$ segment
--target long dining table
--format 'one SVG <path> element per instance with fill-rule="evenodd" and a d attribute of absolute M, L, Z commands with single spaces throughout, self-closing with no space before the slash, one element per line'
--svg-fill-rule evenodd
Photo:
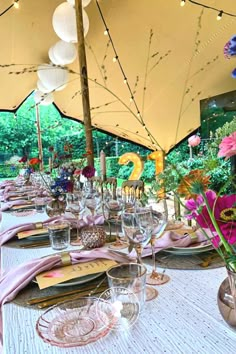
<path fill-rule="evenodd" d="M 3 354 L 63 354 L 86 353 L 91 354 L 136 353 L 159 353 L 188 354 L 192 353 L 209 354 L 235 354 L 236 342 L 236 334 L 224 321 L 219 312 L 217 304 L 217 293 L 219 286 L 227 275 L 225 267 L 213 269 L 193 270 L 183 270 L 167 269 L 166 273 L 172 278 L 168 283 L 157 287 L 159 294 L 157 298 L 145 304 L 144 308 L 135 324 L 129 329 L 116 331 L 111 330 L 109 334 L 97 341 L 80 347 L 68 348 L 61 348 L 45 343 L 38 335 L 36 331 L 36 322 L 44 310 L 22 307 L 13 302 L 5 303 L 2 307 L 3 331 Z M 23 249 L 12 247 L 9 243 L 1 246 L 1 272 L 6 272 L 29 260 L 51 254 L 55 252 L 50 247 Z M 20 218 L 3 212 L 1 230 L 4 230 L 17 223 L 23 223 L 27 221 L 43 221 L 48 217 L 43 213 Z M 151 269 L 151 259 L 145 257 L 144 262 L 150 272 Z M 70 249 L 76 249 L 72 245 Z"/>

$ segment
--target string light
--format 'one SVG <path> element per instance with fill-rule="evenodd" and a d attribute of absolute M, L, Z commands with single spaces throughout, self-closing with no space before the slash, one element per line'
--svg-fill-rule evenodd
<path fill-rule="evenodd" d="M 208 5 L 206 5 L 197 1 L 193 0 L 188 0 L 191 4 L 203 7 L 204 8 L 212 10 L 218 13 L 217 20 L 221 20 L 223 14 L 228 16 L 235 17 L 236 17 L 236 14 L 230 13 L 216 8 Z M 184 4 L 182 5 L 183 2 L 186 3 L 186 0 L 181 0 L 180 6 L 184 6 Z"/>
<path fill-rule="evenodd" d="M 17 2 L 20 0 L 18 0 L 14 1 L 14 4 L 13 4 L 16 9 L 20 8 L 19 7 L 19 3 Z"/>
<path fill-rule="evenodd" d="M 96 4 L 100 15 L 104 25 L 106 34 L 109 36 L 110 43 L 113 49 L 115 55 L 113 58 L 113 62 L 117 62 L 123 76 L 123 80 L 124 84 L 126 84 L 128 89 L 130 93 L 130 102 L 133 102 L 134 106 L 135 107 L 137 112 L 138 112 L 136 116 L 138 121 L 149 134 L 148 135 L 149 139 L 151 138 L 151 134 L 147 129 L 140 116 L 140 111 L 136 102 L 133 92 L 129 83 L 126 75 L 122 65 L 119 59 L 118 60 L 118 55 L 112 38 L 104 17 L 98 1 L 99 0 L 96 0 Z M 158 142 L 157 145 L 159 145 Z"/>
<path fill-rule="evenodd" d="M 19 8 L 19 1 L 21 0 L 15 0 L 12 4 L 3 11 L 0 13 L 0 16 L 4 15 L 6 13 L 12 8 L 14 7 L 15 8 Z"/>
<path fill-rule="evenodd" d="M 108 34 L 108 29 L 107 29 L 104 31 L 104 35 L 107 36 Z"/>
<path fill-rule="evenodd" d="M 181 0 L 180 5 L 182 7 L 185 5 L 186 1 L 185 0 Z"/>
<path fill-rule="evenodd" d="M 222 19 L 223 11 L 221 10 L 217 16 L 216 18 L 218 21 Z"/>

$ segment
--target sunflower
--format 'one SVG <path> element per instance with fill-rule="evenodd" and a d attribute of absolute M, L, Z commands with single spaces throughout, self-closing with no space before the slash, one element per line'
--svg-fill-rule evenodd
<path fill-rule="evenodd" d="M 192 198 L 196 200 L 199 195 L 200 194 L 208 189 L 208 185 L 210 184 L 210 177 L 204 175 L 204 171 L 203 170 L 195 169 L 197 170 L 192 170 L 189 174 L 183 177 L 181 181 L 177 190 L 178 193 L 186 199 L 188 199 Z"/>

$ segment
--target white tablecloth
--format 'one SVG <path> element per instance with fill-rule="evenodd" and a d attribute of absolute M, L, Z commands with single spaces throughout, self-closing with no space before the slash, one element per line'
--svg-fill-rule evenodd
<path fill-rule="evenodd" d="M 166 270 L 171 277 L 171 282 L 158 287 L 159 294 L 158 298 L 146 304 L 145 310 L 141 314 L 138 321 L 133 327 L 126 332 L 118 333 L 112 331 L 109 335 L 98 341 L 87 346 L 68 349 L 63 349 L 45 344 L 38 336 L 35 329 L 36 322 L 42 311 L 20 307 L 13 303 L 8 303 L 3 306 L 3 354 L 70 354 L 74 353 L 103 354 L 133 354 L 142 353 L 175 354 L 179 353 L 184 354 L 196 353 L 205 354 L 235 354 L 236 342 L 236 334 L 223 320 L 218 310 L 217 303 L 217 291 L 220 284 L 227 275 L 224 267 L 212 270 L 189 271 L 181 270 Z M 1 264 L 3 271 L 16 266 L 25 261 L 52 253 L 51 248 L 33 249 L 15 249 L 4 245 L 1 250 L 2 255 Z M 10 214 L 4 214 L 3 222 L 4 228 L 13 223 Z M 46 216 L 41 214 L 40 221 Z"/>

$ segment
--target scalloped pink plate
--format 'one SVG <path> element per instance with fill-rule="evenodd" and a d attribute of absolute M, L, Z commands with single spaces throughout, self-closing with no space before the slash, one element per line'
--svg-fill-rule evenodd
<path fill-rule="evenodd" d="M 41 315 L 36 324 L 36 329 L 38 334 L 43 340 L 43 341 L 52 345 L 65 348 L 70 347 L 82 346 L 94 342 L 108 334 L 115 324 L 117 320 L 114 309 L 110 303 L 98 298 L 86 297 L 88 298 L 80 298 L 60 303 L 48 309 L 45 313 Z"/>

